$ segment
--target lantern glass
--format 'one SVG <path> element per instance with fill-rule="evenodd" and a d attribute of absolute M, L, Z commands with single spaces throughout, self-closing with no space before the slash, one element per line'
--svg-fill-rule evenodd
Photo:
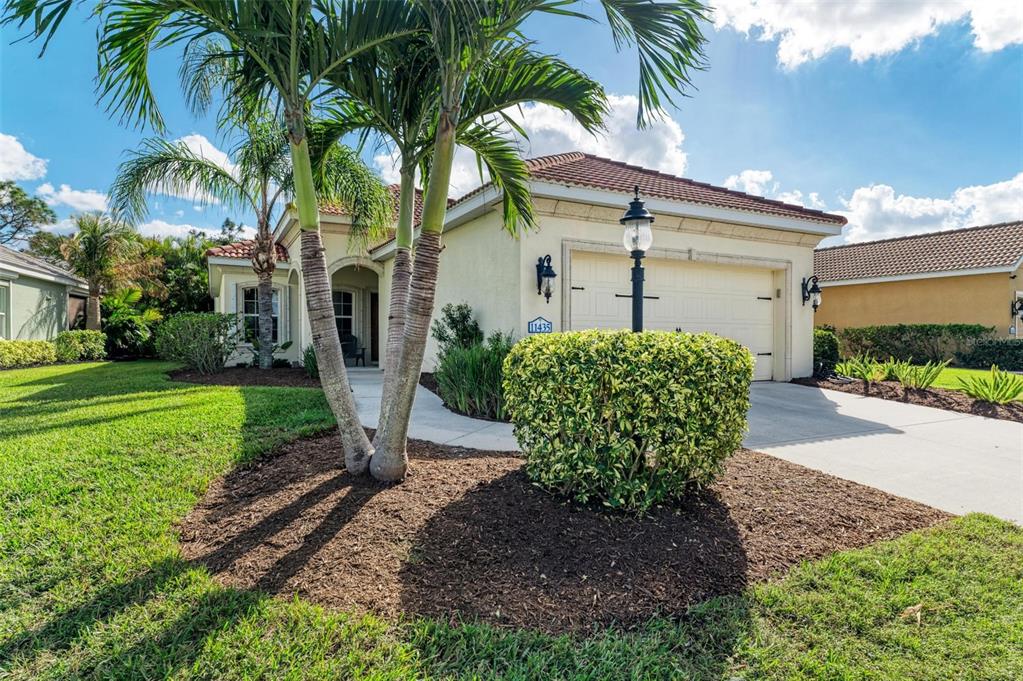
<path fill-rule="evenodd" d="M 812 306 L 815 311 L 821 305 L 822 295 L 819 290 L 811 294 L 812 302 Z"/>
<path fill-rule="evenodd" d="M 653 236 L 651 226 L 652 220 L 648 219 L 629 220 L 625 225 L 623 240 L 623 244 L 626 250 L 630 253 L 636 251 L 645 252 L 652 246 Z"/>

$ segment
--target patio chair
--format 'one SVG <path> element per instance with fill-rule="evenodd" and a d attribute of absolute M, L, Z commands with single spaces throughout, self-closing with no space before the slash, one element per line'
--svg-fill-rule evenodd
<path fill-rule="evenodd" d="M 366 351 L 365 347 L 360 347 L 358 338 L 350 334 L 344 334 L 340 339 L 342 347 L 343 357 L 347 365 L 348 359 L 354 362 L 353 366 L 358 366 L 361 360 L 363 366 L 366 366 Z"/>

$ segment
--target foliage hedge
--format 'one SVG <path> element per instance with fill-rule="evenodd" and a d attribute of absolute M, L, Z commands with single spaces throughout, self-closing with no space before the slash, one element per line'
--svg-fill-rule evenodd
<path fill-rule="evenodd" d="M 158 328 L 156 334 L 156 351 L 161 358 L 184 363 L 189 368 L 204 374 L 217 373 L 224 370 L 228 360 L 235 351 L 239 341 L 239 332 L 237 319 L 234 315 L 213 313 L 181 313 L 168 318 Z"/>
<path fill-rule="evenodd" d="M 63 362 L 101 360 L 106 357 L 106 349 L 107 337 L 104 332 L 92 330 L 75 330 L 60 332 L 53 341 L 57 360 Z"/>
<path fill-rule="evenodd" d="M 839 342 L 836 333 L 832 330 L 820 328 L 815 328 L 813 339 L 813 358 L 814 374 L 818 376 L 828 376 L 832 374 L 840 358 L 839 351 Z"/>
<path fill-rule="evenodd" d="M 957 353 L 956 358 L 958 363 L 964 367 L 977 368 L 986 368 L 995 365 L 1006 371 L 1023 371 L 1023 339 L 1011 338 L 987 339 L 979 340 L 966 350 Z"/>
<path fill-rule="evenodd" d="M 10 368 L 46 364 L 51 364 L 57 361 L 57 356 L 54 343 L 46 340 L 0 340 L 0 368 Z"/>
<path fill-rule="evenodd" d="M 503 375 L 503 363 L 513 344 L 510 335 L 496 332 L 488 338 L 486 343 L 478 343 L 468 347 L 452 346 L 440 355 L 438 365 L 434 375 L 439 395 L 448 407 L 466 415 L 506 421 L 506 413 L 502 383 Z"/>
<path fill-rule="evenodd" d="M 519 443 L 526 454 L 526 472 L 537 485 L 580 502 L 599 501 L 610 508 L 643 511 L 667 501 L 680 499 L 692 488 L 707 485 L 721 472 L 725 459 L 739 447 L 745 430 L 754 360 L 748 351 L 736 342 L 707 333 L 603 331 L 594 330 L 537 335 L 525 339 L 513 346 L 504 364 L 504 398 Z"/>
<path fill-rule="evenodd" d="M 953 359 L 957 353 L 965 351 L 980 340 L 990 337 L 995 332 L 993 328 L 977 324 L 901 324 L 846 328 L 839 332 L 842 357 L 870 355 L 876 357 L 889 357 L 903 361 L 912 361 L 916 363 L 937 362 Z"/>

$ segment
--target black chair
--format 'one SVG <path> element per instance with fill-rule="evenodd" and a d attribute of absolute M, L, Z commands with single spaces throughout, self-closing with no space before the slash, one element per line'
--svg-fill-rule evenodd
<path fill-rule="evenodd" d="M 354 361 L 354 366 L 358 366 L 361 360 L 363 366 L 366 366 L 366 349 L 359 346 L 359 341 L 356 336 L 349 334 L 345 334 L 340 337 L 344 361 L 345 359 L 346 365 L 348 360 Z"/>

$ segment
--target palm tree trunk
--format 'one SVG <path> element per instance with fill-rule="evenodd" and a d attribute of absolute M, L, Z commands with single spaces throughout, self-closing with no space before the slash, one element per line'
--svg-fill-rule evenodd
<path fill-rule="evenodd" d="M 433 310 L 441 244 L 441 234 L 446 213 L 447 196 L 455 145 L 456 113 L 446 108 L 441 111 L 429 182 L 424 202 L 421 232 L 415 255 L 415 264 L 410 283 L 403 338 L 397 373 L 393 380 L 391 394 L 384 394 L 383 401 L 389 411 L 382 431 L 376 441 L 376 449 L 370 465 L 372 475 L 379 480 L 401 480 L 407 472 L 408 460 L 406 449 L 408 426 L 426 346 L 427 337 Z"/>
<path fill-rule="evenodd" d="M 388 321 L 385 351 L 383 395 L 389 395 L 392 389 L 394 377 L 397 376 L 404 331 L 405 315 L 409 292 L 409 284 L 412 272 L 412 253 L 415 192 L 414 179 L 414 166 L 407 169 L 403 167 L 401 171 L 401 179 L 399 199 L 399 215 L 395 238 L 396 248 L 392 273 L 388 313 Z M 377 433 L 384 431 L 389 410 L 386 401 L 382 400 L 378 422 Z"/>
<path fill-rule="evenodd" d="M 86 329 L 99 331 L 101 328 L 101 317 L 100 296 L 99 287 L 89 286 L 86 315 Z"/>
<path fill-rule="evenodd" d="M 289 112 L 288 118 L 293 166 L 295 197 L 301 233 L 301 251 L 302 273 L 307 309 L 322 387 L 338 424 L 344 450 L 346 470 L 352 475 L 361 475 L 366 472 L 373 448 L 359 421 L 355 403 L 348 380 L 340 342 L 334 319 L 330 285 L 319 227 L 319 212 L 314 186 L 308 145 L 302 120 L 302 112 Z"/>
<path fill-rule="evenodd" d="M 258 306 L 258 337 L 259 343 L 258 362 L 260 369 L 268 369 L 272 368 L 274 346 L 273 341 L 272 294 L 273 294 L 272 273 L 260 272 L 258 280 L 257 294 Z"/>

